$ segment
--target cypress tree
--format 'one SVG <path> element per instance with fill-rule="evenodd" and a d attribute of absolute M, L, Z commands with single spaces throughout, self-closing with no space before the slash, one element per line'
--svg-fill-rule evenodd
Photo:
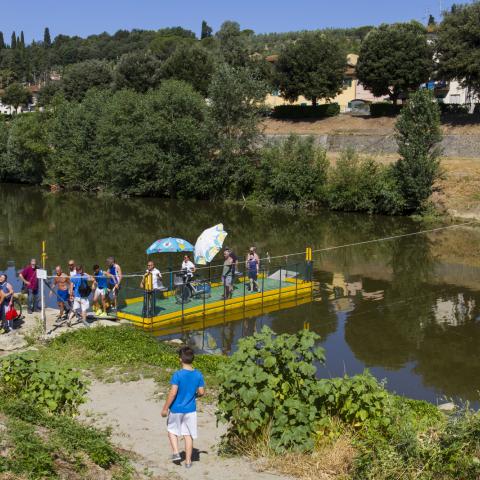
<path fill-rule="evenodd" d="M 22 29 L 20 36 L 20 47 L 23 48 L 25 47 L 25 39 L 23 30 Z"/>
<path fill-rule="evenodd" d="M 15 31 L 13 31 L 11 37 L 11 48 L 14 49 L 17 47 L 17 39 Z"/>
<path fill-rule="evenodd" d="M 4 49 L 5 47 L 4 36 L 2 31 L 0 31 L 0 49 Z"/>
<path fill-rule="evenodd" d="M 50 34 L 49 29 L 47 26 L 44 31 L 44 38 L 43 40 L 44 46 L 49 47 L 51 46 L 51 38 Z"/>
<path fill-rule="evenodd" d="M 212 36 L 213 31 L 211 27 L 209 26 L 205 20 L 202 21 L 201 32 L 201 39 L 208 38 Z"/>

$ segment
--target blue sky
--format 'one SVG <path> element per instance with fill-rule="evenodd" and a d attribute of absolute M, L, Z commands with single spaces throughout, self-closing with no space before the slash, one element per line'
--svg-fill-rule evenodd
<path fill-rule="evenodd" d="M 20 1 L 0 0 L 0 29 L 8 40 L 12 30 L 24 30 L 27 41 L 42 38 L 44 26 L 49 26 L 52 36 L 60 33 L 83 36 L 104 31 L 112 33 L 119 29 L 157 29 L 168 26 L 182 26 L 198 33 L 203 18 L 216 30 L 225 19 L 236 20 L 245 28 L 250 28 L 257 32 L 287 31 L 331 27 L 346 27 L 395 22 L 416 19 L 424 23 L 430 12 L 438 19 L 440 5 L 447 9 L 454 2 L 447 0 L 342 0 L 338 1 L 326 0 L 132 0 L 26 0 Z"/>

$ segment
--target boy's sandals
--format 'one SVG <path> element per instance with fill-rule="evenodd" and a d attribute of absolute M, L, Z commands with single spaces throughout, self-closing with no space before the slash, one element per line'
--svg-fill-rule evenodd
<path fill-rule="evenodd" d="M 188 469 L 192 467 L 192 463 L 188 463 L 190 464 L 185 463 L 185 468 L 187 468 Z"/>
<path fill-rule="evenodd" d="M 171 459 L 173 462 L 180 461 L 181 461 L 181 457 L 182 458 L 180 454 L 178 453 L 174 454 L 171 455 Z"/>

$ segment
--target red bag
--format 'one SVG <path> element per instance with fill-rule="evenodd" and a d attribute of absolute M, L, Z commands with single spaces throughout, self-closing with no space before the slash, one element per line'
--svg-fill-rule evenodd
<path fill-rule="evenodd" d="M 14 307 L 11 307 L 6 313 L 5 317 L 7 321 L 13 320 L 17 318 L 18 317 L 18 313 Z"/>

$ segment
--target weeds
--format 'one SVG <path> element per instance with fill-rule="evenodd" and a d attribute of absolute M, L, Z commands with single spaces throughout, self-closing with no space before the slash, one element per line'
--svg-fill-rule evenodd
<path fill-rule="evenodd" d="M 124 381 L 150 376 L 163 383 L 169 379 L 171 370 L 179 368 L 179 361 L 177 351 L 174 347 L 158 341 L 150 334 L 127 325 L 114 328 L 100 327 L 93 329 L 82 329 L 67 333 L 53 339 L 47 347 L 31 354 L 46 364 L 62 365 L 88 371 L 98 378 L 109 381 Z M 219 366 L 227 361 L 226 356 L 198 355 L 195 358 L 195 366 L 205 374 L 212 376 L 212 383 Z"/>
<path fill-rule="evenodd" d="M 480 413 L 471 411 L 467 405 L 446 416 L 429 403 L 396 396 L 386 391 L 383 385 L 367 372 L 360 376 L 316 380 L 313 358 L 323 361 L 323 351 L 315 351 L 316 335 L 306 331 L 293 335 L 278 335 L 266 328 L 260 333 L 240 341 L 238 349 L 228 364 L 220 370 L 219 418 L 228 421 L 228 433 L 225 445 L 228 451 L 240 453 L 261 460 L 262 466 L 305 478 L 347 478 L 357 480 L 454 480 L 458 479 L 473 480 L 480 478 Z"/>
<path fill-rule="evenodd" d="M 0 410 L 6 419 L 7 430 L 4 441 L 8 448 L 2 450 L 8 454 L 0 456 L 0 471 L 8 471 L 25 476 L 30 479 L 58 478 L 58 464 L 64 468 L 78 472 L 83 472 L 83 478 L 90 478 L 88 472 L 89 464 L 94 464 L 104 469 L 116 468 L 116 474 L 118 478 L 129 479 L 131 471 L 127 459 L 118 453 L 110 443 L 108 431 L 101 431 L 77 423 L 74 419 L 61 415 L 52 416 L 27 403 L 10 398 L 0 397 Z"/>

